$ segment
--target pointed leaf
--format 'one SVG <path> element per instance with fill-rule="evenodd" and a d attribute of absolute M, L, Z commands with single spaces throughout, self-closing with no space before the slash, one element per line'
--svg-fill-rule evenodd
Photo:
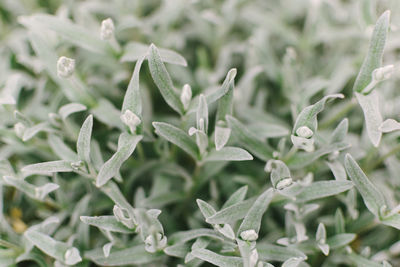
<path fill-rule="evenodd" d="M 170 142 L 176 145 L 182 149 L 190 155 L 195 159 L 197 159 L 199 154 L 199 151 L 196 144 L 185 132 L 178 128 L 169 124 L 161 122 L 153 122 L 153 125 L 156 130 L 157 134 L 163 137 Z"/>
<path fill-rule="evenodd" d="M 305 202 L 313 200 L 327 197 L 339 194 L 346 191 L 350 189 L 355 185 L 350 181 L 317 181 L 319 182 L 314 182 L 310 185 L 304 188 L 300 193 L 296 195 L 296 201 L 301 202 Z"/>
<path fill-rule="evenodd" d="M 70 104 L 63 105 L 58 111 L 59 114 L 64 121 L 69 115 L 79 112 L 84 111 L 88 108 L 86 106 L 79 103 L 68 103 Z"/>
<path fill-rule="evenodd" d="M 239 257 L 227 256 L 223 256 L 215 253 L 207 249 L 196 249 L 191 252 L 195 257 L 199 258 L 204 261 L 206 261 L 217 266 L 224 267 L 238 267 L 242 266 L 242 259 Z"/>
<path fill-rule="evenodd" d="M 121 111 L 121 114 L 124 114 L 126 110 L 130 110 L 131 111 L 136 115 L 140 117 L 141 117 L 142 113 L 142 108 L 141 95 L 139 85 L 139 74 L 144 58 L 145 57 L 140 57 L 135 66 L 132 76 L 125 94 Z"/>
<path fill-rule="evenodd" d="M 357 189 L 361 195 L 366 206 L 374 215 L 379 216 L 381 208 L 386 205 L 386 203 L 383 195 L 367 177 L 350 154 L 347 154 L 345 158 L 345 168 L 350 178 L 353 182 Z"/>
<path fill-rule="evenodd" d="M 91 115 L 90 114 L 84 122 L 80 130 L 77 142 L 77 147 L 78 157 L 79 159 L 88 163 L 90 162 L 90 143 L 92 131 L 93 123 L 93 116 Z"/>
<path fill-rule="evenodd" d="M 223 147 L 221 150 L 217 151 L 212 151 L 205 157 L 203 161 L 205 162 L 214 161 L 240 161 L 253 160 L 253 158 L 251 154 L 250 154 L 245 150 L 240 148 L 234 147 Z"/>
<path fill-rule="evenodd" d="M 96 179 L 96 187 L 100 187 L 107 183 L 110 179 L 116 175 L 124 162 L 128 159 L 135 149 L 137 145 L 142 138 L 142 136 L 138 135 L 133 136 L 127 133 L 122 133 L 119 138 L 118 143 L 118 148 L 114 155 L 110 159 L 104 163 L 99 172 Z"/>
<path fill-rule="evenodd" d="M 150 71 L 151 75 L 161 94 L 168 105 L 181 115 L 184 114 L 184 108 L 179 96 L 175 90 L 171 79 L 162 61 L 160 54 L 158 50 L 153 43 L 150 47 L 150 53 L 148 58 Z"/>
<path fill-rule="evenodd" d="M 357 77 L 353 87 L 353 91 L 360 92 L 370 83 L 372 78 L 371 75 L 374 69 L 381 67 L 382 63 L 383 53 L 388 31 L 389 29 L 390 11 L 386 11 L 381 15 L 377 21 L 370 41 L 369 48 L 366 58 L 365 58 Z"/>
<path fill-rule="evenodd" d="M 248 186 L 246 185 L 244 186 L 243 186 L 233 193 L 229 198 L 224 204 L 221 209 L 223 209 L 238 203 L 244 200 L 248 189 Z"/>
<path fill-rule="evenodd" d="M 373 91 L 368 95 L 363 95 L 359 93 L 355 93 L 357 99 L 363 111 L 364 115 L 367 133 L 372 143 L 377 148 L 381 139 L 382 133 L 379 129 L 383 122 L 383 119 L 379 107 L 379 95 L 377 91 Z"/>
<path fill-rule="evenodd" d="M 127 227 L 120 222 L 113 216 L 94 216 L 96 217 L 81 216 L 80 219 L 83 223 L 94 226 L 107 231 L 123 233 L 133 233 L 136 232 L 132 229 L 127 228 Z"/>
<path fill-rule="evenodd" d="M 244 201 L 225 208 L 217 212 L 217 213 L 210 217 L 206 219 L 207 222 L 211 224 L 223 224 L 230 223 L 243 218 L 247 215 L 247 213 L 251 207 L 255 199 L 251 199 Z"/>
<path fill-rule="evenodd" d="M 51 175 L 52 173 L 63 172 L 70 172 L 74 170 L 71 166 L 72 162 L 65 160 L 60 160 L 58 161 L 52 161 L 33 164 L 23 167 L 21 171 L 26 175 L 38 174 Z"/>

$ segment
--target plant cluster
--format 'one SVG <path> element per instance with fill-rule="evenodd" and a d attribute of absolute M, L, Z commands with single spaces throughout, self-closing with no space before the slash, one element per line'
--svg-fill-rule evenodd
<path fill-rule="evenodd" d="M 216 266 L 229 267 L 382 266 L 400 266 L 400 141 L 399 74 L 397 61 L 400 49 L 400 2 L 396 0 L 377 1 L 283 0 L 137 0 L 40 1 L 6 0 L 0 2 L 0 226 L 0 266 Z"/>

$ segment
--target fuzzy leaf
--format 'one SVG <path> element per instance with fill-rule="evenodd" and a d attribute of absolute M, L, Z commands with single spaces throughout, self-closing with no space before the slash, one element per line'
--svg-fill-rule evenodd
<path fill-rule="evenodd" d="M 233 117 L 228 115 L 226 119 L 232 131 L 232 133 L 238 140 L 241 145 L 248 150 L 257 157 L 261 159 L 266 161 L 272 157 L 272 150 L 267 144 L 263 142 L 259 139 L 251 132 L 246 129 L 246 126 Z"/>
<path fill-rule="evenodd" d="M 177 232 L 171 235 L 169 239 L 169 241 L 173 244 L 182 243 L 201 237 L 208 237 L 219 240 L 223 241 L 224 239 L 223 235 L 217 234 L 214 230 L 203 228 L 199 228 L 201 229 L 196 229 L 192 230 Z"/>
<path fill-rule="evenodd" d="M 26 129 L 22 137 L 22 141 L 27 141 L 34 137 L 39 132 L 48 130 L 49 124 L 45 122 L 42 122 Z"/>
<path fill-rule="evenodd" d="M 356 237 L 356 235 L 355 234 L 347 233 L 341 233 L 343 234 L 338 234 L 331 237 L 326 240 L 326 242 L 329 246 L 332 249 L 336 249 L 347 245 L 353 241 Z"/>
<path fill-rule="evenodd" d="M 246 184 L 245 186 L 243 186 L 233 193 L 229 198 L 223 205 L 221 209 L 223 209 L 229 207 L 233 205 L 241 202 L 244 200 L 247 193 L 248 187 Z"/>
<path fill-rule="evenodd" d="M 68 246 L 67 244 L 59 241 L 57 241 L 49 236 L 34 230 L 29 230 L 24 233 L 25 237 L 33 244 L 46 254 L 68 265 L 74 265 L 82 261 L 82 259 L 77 248 Z"/>
<path fill-rule="evenodd" d="M 29 183 L 22 179 L 9 176 L 4 176 L 3 179 L 5 183 L 16 188 L 21 191 L 28 195 L 30 197 L 38 200 L 43 201 L 48 194 L 53 191 L 59 188 L 59 185 L 58 185 L 54 183 L 48 183 L 42 186 L 38 187 L 35 186 Z"/>
<path fill-rule="evenodd" d="M 96 217 L 81 216 L 80 219 L 83 223 L 97 227 L 100 229 L 113 232 L 126 233 L 134 233 L 134 230 L 132 230 L 128 228 L 120 222 L 116 220 L 115 216 L 94 216 Z"/>
<path fill-rule="evenodd" d="M 243 218 L 246 216 L 254 201 L 254 199 L 250 199 L 245 201 L 244 201 L 225 208 L 217 212 L 217 213 L 210 217 L 206 219 L 207 222 L 211 224 L 223 224 L 230 223 Z"/>
<path fill-rule="evenodd" d="M 245 217 L 240 226 L 238 231 L 237 231 L 239 235 L 244 231 L 249 230 L 254 230 L 258 235 L 259 229 L 260 231 L 261 221 L 262 217 L 266 211 L 274 195 L 274 190 L 271 188 L 262 193 L 256 200 L 248 211 Z"/>
<path fill-rule="evenodd" d="M 93 116 L 89 115 L 82 125 L 81 129 L 80 130 L 77 142 L 77 151 L 79 160 L 85 161 L 85 162 L 89 163 L 90 161 L 90 143 L 93 125 Z"/>
<path fill-rule="evenodd" d="M 390 226 L 400 230 L 400 215 L 399 213 L 395 213 L 395 214 L 382 218 L 381 219 L 380 221 L 382 224 Z"/>
<path fill-rule="evenodd" d="M 70 104 L 63 105 L 58 111 L 59 114 L 64 121 L 69 115 L 79 112 L 84 111 L 88 108 L 86 106 L 79 103 L 68 103 Z"/>
<path fill-rule="evenodd" d="M 234 68 L 229 70 L 223 83 L 219 89 L 207 95 L 207 103 L 210 104 L 216 101 L 222 97 L 230 91 L 233 87 L 233 83 L 237 73 L 237 70 Z M 222 118 L 224 120 L 225 118 L 226 117 Z"/>
<path fill-rule="evenodd" d="M 238 267 L 242 266 L 242 259 L 239 257 L 227 256 L 223 256 L 206 249 L 194 249 L 196 250 L 192 250 L 191 254 L 198 258 L 199 258 L 204 261 L 206 261 L 217 266 L 224 267 Z"/>
<path fill-rule="evenodd" d="M 178 128 L 169 124 L 161 122 L 153 122 L 153 125 L 156 130 L 156 133 L 164 138 L 170 142 L 176 145 L 182 149 L 190 155 L 195 159 L 197 159 L 199 154 L 199 152 L 198 148 L 196 144 L 185 132 Z"/>
<path fill-rule="evenodd" d="M 380 125 L 379 129 L 380 131 L 385 133 L 395 131 L 400 130 L 400 123 L 395 120 L 391 119 L 387 119 Z"/>
<path fill-rule="evenodd" d="M 116 175 L 124 162 L 128 159 L 135 149 L 137 145 L 142 138 L 142 136 L 138 135 L 133 136 L 127 133 L 122 133 L 119 138 L 118 143 L 118 148 L 114 155 L 110 159 L 104 163 L 99 172 L 96 179 L 96 187 L 100 187 L 107 183 L 110 179 Z"/>
<path fill-rule="evenodd" d="M 139 74 L 144 58 L 145 57 L 140 57 L 137 62 L 134 69 L 132 76 L 127 88 L 123 102 L 121 113 L 124 114 L 126 110 L 130 110 L 131 111 L 136 115 L 140 117 L 141 117 L 142 113 L 142 106 L 141 95 L 139 85 Z"/>
<path fill-rule="evenodd" d="M 361 92 L 370 82 L 372 78 L 371 75 L 374 69 L 381 67 L 382 63 L 383 53 L 388 31 L 389 29 L 390 11 L 385 11 L 379 18 L 376 23 L 370 42 L 369 49 L 366 58 L 365 58 L 357 77 L 353 87 L 353 91 L 357 92 Z"/>
<path fill-rule="evenodd" d="M 357 189 L 361 195 L 366 206 L 374 215 L 379 216 L 381 207 L 386 206 L 386 203 L 383 195 L 367 177 L 350 154 L 347 154 L 345 158 L 345 168 L 350 178 L 353 182 Z"/>
<path fill-rule="evenodd" d="M 71 166 L 72 162 L 65 160 L 59 160 L 57 161 L 52 161 L 33 164 L 23 167 L 21 171 L 26 175 L 39 174 L 49 175 L 53 173 L 62 172 L 70 172 L 74 170 Z"/>
<path fill-rule="evenodd" d="M 383 119 L 379 107 L 379 95 L 377 91 L 373 91 L 368 95 L 363 95 L 359 93 L 355 93 L 357 99 L 363 111 L 365 120 L 367 133 L 372 143 L 377 148 L 381 139 L 382 133 L 379 129 L 383 122 Z"/>
<path fill-rule="evenodd" d="M 211 152 L 207 154 L 203 161 L 205 162 L 214 161 L 240 161 L 253 160 L 253 158 L 251 154 L 250 154 L 245 150 L 240 148 L 234 147 L 223 147 L 221 150 L 217 151 L 211 151 Z"/>
<path fill-rule="evenodd" d="M 155 45 L 151 43 L 150 49 L 150 53 L 148 58 L 150 71 L 151 75 L 161 94 L 168 105 L 181 115 L 184 114 L 184 109 L 183 105 L 180 100 L 180 98 L 178 94 L 175 90 L 171 79 L 163 63 L 159 52 Z"/>
<path fill-rule="evenodd" d="M 291 258 L 295 257 L 300 258 L 307 259 L 307 256 L 301 251 L 295 248 L 278 246 L 276 245 L 264 243 L 259 243 L 261 244 L 257 244 L 257 248 L 259 255 L 260 259 L 266 261 L 276 261 L 283 262 Z"/>
<path fill-rule="evenodd" d="M 124 53 L 121 58 L 121 62 L 133 62 L 138 60 L 142 57 L 148 54 L 148 45 L 142 43 L 134 42 L 130 42 L 125 46 L 125 49 Z M 162 61 L 167 63 L 184 66 L 187 66 L 187 63 L 184 57 L 172 50 L 162 48 L 158 48 L 161 58 Z"/>
<path fill-rule="evenodd" d="M 304 188 L 300 193 L 296 195 L 296 201 L 301 202 L 306 202 L 312 200 L 323 198 L 339 194 L 350 189 L 355 185 L 350 181 L 317 181 L 319 182 L 314 182 L 310 185 Z"/>

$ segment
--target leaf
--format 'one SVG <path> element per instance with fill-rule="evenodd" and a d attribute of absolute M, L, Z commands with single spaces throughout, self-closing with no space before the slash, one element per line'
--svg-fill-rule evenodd
<path fill-rule="evenodd" d="M 146 55 L 147 55 L 148 51 L 148 45 L 142 43 L 134 42 L 130 42 L 125 46 L 125 50 L 120 60 L 122 62 L 133 62 Z M 164 62 L 172 64 L 184 66 L 186 67 L 187 63 L 184 57 L 174 51 L 168 49 L 160 48 L 159 47 L 159 51 L 161 59 Z"/>
<path fill-rule="evenodd" d="M 96 217 L 81 216 L 80 219 L 83 223 L 94 226 L 107 231 L 123 233 L 134 233 L 135 231 L 131 229 L 128 228 L 120 222 L 116 220 L 117 219 L 113 216 L 94 216 Z"/>
<path fill-rule="evenodd" d="M 182 243 L 170 246 L 169 246 L 164 249 L 164 251 L 167 255 L 181 258 L 185 258 L 185 257 L 189 251 L 189 247 L 185 244 L 180 244 Z"/>
<path fill-rule="evenodd" d="M 196 229 L 192 230 L 177 232 L 173 234 L 170 236 L 169 241 L 173 244 L 182 243 L 201 237 L 208 237 L 219 240 L 224 241 L 224 237 L 222 235 L 218 234 L 213 230 L 204 228 L 199 228 L 201 229 Z"/>
<path fill-rule="evenodd" d="M 143 137 L 144 136 L 138 135 L 133 136 L 127 133 L 122 133 L 118 140 L 118 148 L 114 155 L 110 159 L 104 163 L 99 172 L 96 179 L 96 187 L 100 187 L 107 183 L 110 179 L 116 175 L 124 162 L 128 159 L 133 152 L 135 150 L 136 146 Z"/>
<path fill-rule="evenodd" d="M 380 125 L 379 130 L 382 132 L 386 133 L 394 131 L 400 130 L 400 123 L 395 120 L 391 119 L 387 119 Z"/>
<path fill-rule="evenodd" d="M 307 259 L 307 256 L 301 251 L 295 248 L 278 246 L 276 245 L 265 243 L 259 243 L 261 244 L 257 244 L 257 252 L 258 250 L 260 260 L 267 261 L 274 261 L 283 262 L 289 259 L 294 257 L 298 258 Z"/>
<path fill-rule="evenodd" d="M 46 29 L 54 31 L 70 42 L 78 46 L 93 52 L 100 53 L 106 53 L 111 50 L 111 48 L 108 43 L 101 40 L 99 36 L 92 31 L 86 29 L 81 26 L 74 23 L 67 19 L 61 19 L 57 17 L 51 15 L 43 14 L 34 15 L 27 17 L 23 17 L 19 19 L 25 27 L 31 28 Z"/>
<path fill-rule="evenodd" d="M 372 78 L 371 75 L 374 69 L 381 67 L 382 63 L 383 53 L 388 31 L 389 29 L 390 11 L 388 10 L 381 15 L 377 21 L 371 38 L 368 52 L 366 58 L 365 58 L 357 77 L 353 87 L 353 91 L 360 92 L 370 83 Z"/>
<path fill-rule="evenodd" d="M 237 138 L 239 142 L 244 148 L 248 150 L 257 157 L 261 159 L 266 161 L 272 157 L 272 150 L 267 144 L 263 142 L 259 139 L 251 132 L 247 130 L 246 126 L 233 117 L 228 115 L 227 114 L 226 119 L 232 131 L 232 134 Z"/>
<path fill-rule="evenodd" d="M 88 108 L 86 106 L 79 103 L 68 103 L 70 104 L 63 105 L 58 111 L 59 114 L 64 121 L 69 115 L 79 112 L 84 111 Z"/>
<path fill-rule="evenodd" d="M 217 123 L 215 126 L 215 146 L 217 151 L 221 150 L 225 145 L 228 141 L 231 133 L 231 129 L 230 128 L 221 126 Z"/>
<path fill-rule="evenodd" d="M 376 261 L 370 260 L 362 256 L 358 255 L 353 252 L 349 254 L 348 253 L 347 258 L 357 266 L 361 266 L 376 267 L 382 267 L 382 265 Z"/>
<path fill-rule="evenodd" d="M 135 265 L 145 265 L 149 263 L 160 259 L 160 255 L 150 253 L 146 251 L 144 245 L 139 245 L 115 251 L 111 251 L 108 257 L 105 257 L 102 249 L 98 249 L 86 252 L 84 257 L 94 261 L 97 265 L 108 266 L 112 266 Z"/>
<path fill-rule="evenodd" d="M 400 230 L 400 214 L 396 213 L 395 214 L 385 217 L 381 218 L 380 222 L 385 225 L 387 225 L 395 228 Z"/>
<path fill-rule="evenodd" d="M 25 180 L 19 178 L 15 178 L 10 176 L 4 176 L 3 179 L 5 183 L 16 188 L 20 191 L 24 192 L 26 194 L 30 197 L 38 200 L 43 201 L 48 194 L 53 191 L 59 188 L 59 185 L 52 183 L 48 183 L 42 186 L 38 187 L 26 182 Z"/>
<path fill-rule="evenodd" d="M 212 224 L 223 224 L 230 223 L 243 218 L 246 216 L 248 211 L 251 207 L 254 201 L 254 199 L 250 199 L 245 201 L 244 201 L 225 208 L 217 212 L 217 213 L 210 217 L 206 219 L 206 222 Z"/>
<path fill-rule="evenodd" d="M 216 211 L 211 205 L 204 201 L 200 199 L 197 199 L 196 201 L 198 205 L 201 212 L 205 218 L 206 219 L 210 217 L 216 213 Z"/>
<path fill-rule="evenodd" d="M 224 267 L 233 267 L 237 266 L 238 267 L 242 266 L 242 259 L 239 257 L 227 256 L 223 256 L 215 253 L 207 249 L 203 249 L 199 248 L 201 249 L 196 249 L 191 251 L 192 255 L 204 261 L 206 261 L 217 266 Z"/>
<path fill-rule="evenodd" d="M 216 117 L 216 123 L 219 121 L 225 121 L 226 115 L 232 115 L 233 109 L 234 84 L 234 77 L 236 76 L 237 70 L 235 69 L 231 69 L 228 73 L 227 78 L 225 79 L 227 84 L 225 84 L 225 80 L 222 86 L 223 87 L 228 87 L 228 89 L 226 93 L 219 99 Z"/>
<path fill-rule="evenodd" d="M 199 155 L 199 151 L 197 146 L 196 144 L 185 132 L 178 128 L 169 124 L 161 122 L 152 122 L 153 126 L 156 130 L 156 133 L 164 138 L 170 142 L 176 145 L 182 149 L 190 155 L 195 159 L 198 159 Z"/>
<path fill-rule="evenodd" d="M 347 245 L 353 241 L 356 237 L 356 234 L 346 233 L 341 233 L 343 234 L 338 234 L 331 237 L 326 240 L 326 242 L 329 246 L 332 249 L 336 249 Z"/>
<path fill-rule="evenodd" d="M 324 97 L 320 100 L 314 104 L 307 107 L 303 109 L 297 117 L 296 120 L 292 133 L 295 134 L 298 128 L 305 126 L 312 130 L 315 134 L 315 132 L 317 128 L 317 116 L 324 108 L 328 100 L 336 98 L 344 98 L 344 95 L 340 94 L 335 94 L 331 95 L 328 95 Z"/>
<path fill-rule="evenodd" d="M 232 89 L 233 83 L 237 73 L 237 69 L 233 68 L 229 70 L 223 83 L 219 89 L 211 93 L 206 95 L 208 105 L 216 101 L 222 97 L 229 92 L 230 89 Z M 225 118 L 226 117 L 222 118 L 225 119 Z"/>
<path fill-rule="evenodd" d="M 347 173 L 361 195 L 366 206 L 370 212 L 379 217 L 380 213 L 380 210 L 383 206 L 387 206 L 383 195 L 367 177 L 350 154 L 346 154 L 345 161 L 345 168 Z"/>
<path fill-rule="evenodd" d="M 84 161 L 88 163 L 91 162 L 90 159 L 90 143 L 93 125 L 93 116 L 91 115 L 90 114 L 84 122 L 80 130 L 77 142 L 77 151 L 79 160 L 80 160 Z"/>
<path fill-rule="evenodd" d="M 233 193 L 229 198 L 223 205 L 221 209 L 224 209 L 233 205 L 239 203 L 244 200 L 248 189 L 248 186 L 246 185 L 244 186 L 243 186 Z"/>
<path fill-rule="evenodd" d="M 350 181 L 317 181 L 319 182 L 314 182 L 310 185 L 304 188 L 300 193 L 296 195 L 296 202 L 305 202 L 313 200 L 327 197 L 339 194 L 350 189 L 355 185 Z"/>
<path fill-rule="evenodd" d="M 348 127 L 348 119 L 346 118 L 344 118 L 338 125 L 335 129 L 331 135 L 330 139 L 330 143 L 336 143 L 345 141 L 346 135 L 347 137 Z"/>
<path fill-rule="evenodd" d="M 335 161 L 326 161 L 326 163 L 332 172 L 335 178 L 335 180 L 342 181 L 347 179 L 346 171 L 345 170 L 343 166 L 338 160 L 333 160 Z"/>
<path fill-rule="evenodd" d="M 260 231 L 261 221 L 262 217 L 266 211 L 274 195 L 274 190 L 271 188 L 262 193 L 256 200 L 248 211 L 237 232 L 240 235 L 243 231 L 252 230 L 254 230 L 258 235 L 259 229 Z"/>
<path fill-rule="evenodd" d="M 78 155 L 63 142 L 58 136 L 54 135 L 49 135 L 48 140 L 50 146 L 52 150 L 57 156 L 63 160 L 70 161 L 78 161 Z"/>
<path fill-rule="evenodd" d="M 24 142 L 29 140 L 33 137 L 38 133 L 42 131 L 49 131 L 49 126 L 47 122 L 42 122 L 26 129 L 22 137 L 22 141 L 24 141 Z"/>
<path fill-rule="evenodd" d="M 340 151 L 350 147 L 350 144 L 344 142 L 340 142 L 338 143 L 330 144 L 323 147 L 313 152 L 299 152 L 297 153 L 292 157 L 288 160 L 287 165 L 289 168 L 295 170 L 303 168 L 308 165 L 312 163 L 323 156 L 331 153 L 336 151 Z"/>
<path fill-rule="evenodd" d="M 155 83 L 159 89 L 161 94 L 168 105 L 181 115 L 184 114 L 184 108 L 182 102 L 181 104 L 180 98 L 178 94 L 175 90 L 171 79 L 163 63 L 160 55 L 155 45 L 151 43 L 150 48 L 150 53 L 148 58 L 150 71 L 152 77 Z"/>
<path fill-rule="evenodd" d="M 63 172 L 70 172 L 74 170 L 71 166 L 72 162 L 65 160 L 59 160 L 57 161 L 52 161 L 39 163 L 28 165 L 22 168 L 21 170 L 25 175 L 40 174 L 47 175 L 51 175 L 52 173 Z"/>
<path fill-rule="evenodd" d="M 199 98 L 198 104 L 196 112 L 196 126 L 198 130 L 203 131 L 206 135 L 208 132 L 209 119 L 208 116 L 208 108 L 206 100 L 204 95 L 202 93 Z M 203 122 L 200 121 L 203 120 Z"/>
<path fill-rule="evenodd" d="M 215 161 L 238 161 L 253 160 L 253 158 L 251 154 L 250 154 L 245 150 L 240 148 L 234 147 L 223 147 L 221 150 L 217 151 L 213 151 L 209 152 L 205 158 L 203 160 L 204 162 Z"/>
<path fill-rule="evenodd" d="M 135 66 L 132 76 L 125 94 L 121 111 L 121 114 L 124 114 L 126 110 L 130 110 L 131 111 L 136 115 L 140 117 L 141 117 L 142 113 L 142 106 L 141 95 L 139 85 L 139 74 L 144 58 L 145 57 L 140 57 Z"/>
<path fill-rule="evenodd" d="M 25 237 L 33 244 L 46 254 L 68 265 L 74 265 L 77 263 L 82 261 L 82 259 L 77 248 L 68 246 L 67 244 L 59 241 L 57 241 L 49 236 L 34 230 L 29 230 L 24 233 Z"/>
<path fill-rule="evenodd" d="M 363 111 L 365 120 L 367 133 L 372 143 L 377 148 L 381 139 L 382 133 L 379 129 L 383 122 L 383 119 L 379 107 L 379 95 L 377 91 L 373 91 L 368 95 L 364 95 L 357 93 L 355 93 L 357 99 Z"/>

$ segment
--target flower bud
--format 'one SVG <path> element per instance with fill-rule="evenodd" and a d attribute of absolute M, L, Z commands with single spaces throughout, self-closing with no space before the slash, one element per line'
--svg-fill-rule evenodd
<path fill-rule="evenodd" d="M 122 121 L 125 125 L 129 127 L 131 133 L 135 133 L 136 129 L 137 126 L 141 123 L 141 119 L 135 114 L 131 111 L 130 110 L 126 110 L 120 117 Z"/>
<path fill-rule="evenodd" d="M 183 87 L 180 97 L 180 99 L 183 105 L 185 110 L 187 110 L 189 106 L 192 96 L 192 91 L 190 85 L 186 84 Z"/>
<path fill-rule="evenodd" d="M 240 236 L 243 240 L 248 241 L 254 241 L 258 239 L 258 235 L 254 229 L 251 229 L 243 231 L 240 233 Z"/>
<path fill-rule="evenodd" d="M 26 129 L 25 125 L 23 123 L 19 122 L 14 125 L 14 130 L 16 134 L 19 138 L 23 138 L 22 137 Z"/>
<path fill-rule="evenodd" d="M 296 131 L 297 136 L 305 138 L 309 138 L 313 136 L 313 132 L 309 127 L 305 126 L 300 126 L 302 127 L 299 127 Z"/>
<path fill-rule="evenodd" d="M 388 65 L 383 67 L 375 69 L 372 74 L 373 79 L 377 81 L 378 82 L 386 80 L 390 78 L 393 73 L 394 69 L 394 66 L 392 65 Z"/>
<path fill-rule="evenodd" d="M 111 18 L 106 18 L 108 19 L 103 20 L 101 24 L 100 37 L 103 40 L 108 40 L 112 39 L 114 35 L 114 31 L 115 29 L 114 24 Z"/>
<path fill-rule="evenodd" d="M 59 58 L 57 62 L 57 73 L 59 77 L 63 78 L 67 78 L 71 77 L 74 72 L 75 68 L 75 60 L 64 56 L 63 56 Z"/>

